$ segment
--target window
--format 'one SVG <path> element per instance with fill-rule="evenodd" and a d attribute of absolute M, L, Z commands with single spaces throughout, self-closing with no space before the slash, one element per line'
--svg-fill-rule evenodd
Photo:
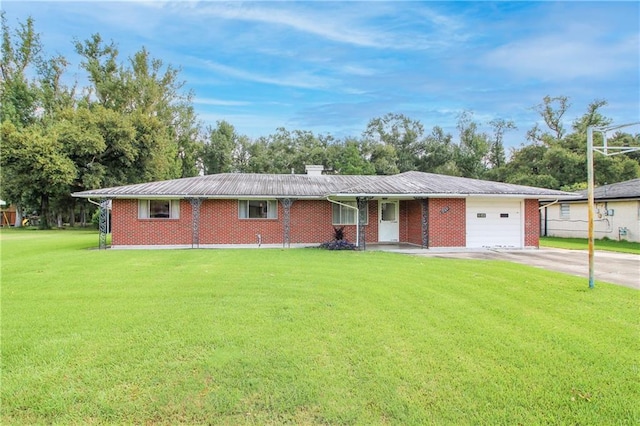
<path fill-rule="evenodd" d="M 332 203 L 332 219 L 333 225 L 356 225 L 356 216 L 357 212 L 355 209 L 357 205 L 355 201 L 345 201 L 341 204 L 345 204 L 352 207 L 347 207 L 343 205 Z M 361 219 L 361 224 L 366 225 L 368 222 L 368 210 L 369 209 L 365 208 L 360 219 Z"/>
<path fill-rule="evenodd" d="M 486 213 L 477 213 L 477 218 L 486 218 Z"/>
<path fill-rule="evenodd" d="M 138 211 L 138 217 L 141 219 L 179 219 L 179 200 L 139 200 Z"/>
<path fill-rule="evenodd" d="M 570 216 L 570 204 L 566 203 L 561 203 L 560 206 L 560 218 L 564 219 L 568 219 Z"/>
<path fill-rule="evenodd" d="M 500 216 L 500 218 L 509 218 L 509 214 L 507 213 L 501 213 Z"/>
<path fill-rule="evenodd" d="M 277 219 L 277 200 L 239 200 L 239 219 Z"/>

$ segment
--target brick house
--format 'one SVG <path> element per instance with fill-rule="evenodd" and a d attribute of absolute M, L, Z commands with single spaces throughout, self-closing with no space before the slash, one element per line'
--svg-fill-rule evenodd
<path fill-rule="evenodd" d="M 234 173 L 210 175 L 78 192 L 72 196 L 111 202 L 112 248 L 189 247 L 210 248 L 236 246 L 312 246 L 331 240 L 336 227 L 343 227 L 346 239 L 357 243 L 362 248 L 371 243 L 406 243 L 428 248 L 445 247 L 479 248 L 484 247 L 501 247 L 520 248 L 537 247 L 540 227 L 539 200 L 567 197 L 569 193 L 545 189 L 412 171 L 390 176 L 350 176 L 321 174 L 321 168 L 308 166 L 306 174 L 244 174 Z"/>

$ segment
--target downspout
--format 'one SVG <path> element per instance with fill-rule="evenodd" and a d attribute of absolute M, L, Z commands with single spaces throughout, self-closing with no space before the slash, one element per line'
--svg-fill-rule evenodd
<path fill-rule="evenodd" d="M 332 203 L 356 210 L 356 243 L 359 247 L 360 246 L 359 235 L 359 210 L 357 206 L 355 207 L 340 202 L 335 200 L 330 199 L 329 195 L 328 197 L 327 195 L 327 200 Z"/>
<path fill-rule="evenodd" d="M 559 203 L 559 199 L 556 199 L 556 200 L 548 204 L 539 207 L 540 212 L 544 207 L 544 235 L 542 236 L 547 237 L 548 235 L 548 212 L 547 208 L 555 204 Z"/>

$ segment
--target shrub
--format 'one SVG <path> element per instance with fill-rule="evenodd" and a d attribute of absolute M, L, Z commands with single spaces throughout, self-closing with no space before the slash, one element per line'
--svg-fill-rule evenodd
<path fill-rule="evenodd" d="M 320 248 L 330 250 L 356 250 L 358 247 L 354 244 L 347 241 L 344 237 L 344 227 L 338 228 L 334 227 L 334 240 L 320 244 Z"/>
<path fill-rule="evenodd" d="M 349 242 L 343 239 L 344 240 L 335 240 L 328 242 L 322 243 L 319 248 L 330 250 L 356 250 L 358 249 L 357 245 Z"/>

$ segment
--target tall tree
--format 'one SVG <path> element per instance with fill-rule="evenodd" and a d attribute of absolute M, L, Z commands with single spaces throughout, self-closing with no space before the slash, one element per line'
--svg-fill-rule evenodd
<path fill-rule="evenodd" d="M 208 141 L 204 144 L 201 158 L 203 166 L 204 174 L 209 174 L 226 173 L 232 171 L 233 165 L 233 153 L 237 143 L 237 137 L 234 126 L 223 120 L 217 122 L 217 127 L 208 129 L 209 136 Z"/>
<path fill-rule="evenodd" d="M 460 173 L 455 162 L 455 147 L 452 141 L 452 135 L 444 132 L 444 130 L 438 126 L 435 126 L 430 134 L 425 138 L 424 147 L 424 155 L 418 159 L 418 170 L 432 173 L 452 175 L 459 175 Z"/>
<path fill-rule="evenodd" d="M 20 23 L 17 30 L 11 31 L 6 21 L 5 13 L 3 11 L 0 15 L 2 30 L 2 42 L 1 49 L 2 57 L 0 61 L 0 122 L 9 121 L 20 129 L 36 122 L 40 96 L 36 83 L 26 77 L 29 71 L 35 71 L 42 61 L 41 53 L 42 47 L 39 34 L 35 31 L 33 19 L 29 17 L 24 23 Z"/>
<path fill-rule="evenodd" d="M 457 167 L 463 177 L 481 178 L 485 172 L 487 168 L 485 160 L 489 150 L 489 144 L 487 135 L 478 131 L 478 124 L 473 119 L 473 113 L 465 111 L 459 115 L 457 126 L 460 140 L 455 149 L 455 159 Z"/>
<path fill-rule="evenodd" d="M 535 109 L 541 116 L 552 133 L 550 135 L 551 138 L 557 141 L 562 139 L 565 134 L 565 130 L 563 122 L 563 117 L 571 105 L 567 96 L 556 96 L 558 97 L 545 96 L 543 99 L 543 103 L 536 106 Z"/>
<path fill-rule="evenodd" d="M 20 193 L 20 197 L 28 197 L 39 200 L 40 206 L 40 226 L 45 229 L 50 227 L 50 202 L 52 198 L 60 194 L 68 193 L 68 187 L 73 181 L 76 175 L 76 171 L 73 162 L 64 154 L 64 150 L 55 133 L 43 131 L 41 127 L 33 126 L 19 130 L 11 122 L 4 122 L 2 128 L 3 149 L 0 165 L 3 171 L 2 176 L 2 182 L 13 194 Z"/>
<path fill-rule="evenodd" d="M 183 93 L 184 82 L 179 80 L 179 70 L 152 57 L 144 47 L 134 54 L 127 65 L 118 63 L 118 49 L 114 42 L 106 44 L 98 33 L 83 42 L 76 41 L 76 52 L 83 58 L 82 67 L 89 73 L 89 79 L 92 84 L 91 90 L 96 96 L 98 106 L 118 114 L 123 125 L 131 125 L 134 130 L 133 139 L 127 138 L 123 141 L 130 145 L 126 147 L 128 168 L 126 173 L 110 171 L 118 176 L 117 180 L 124 179 L 122 184 L 179 177 L 189 170 L 187 174 L 193 174 L 194 168 L 185 167 L 184 159 L 195 150 L 193 135 L 197 134 L 196 123 L 192 118 L 191 103 L 192 93 Z M 180 132 L 176 132 L 176 122 L 181 124 Z M 115 121 L 112 115 L 110 122 Z"/>
<path fill-rule="evenodd" d="M 489 123 L 493 130 L 493 139 L 490 144 L 488 158 L 488 165 L 492 168 L 499 168 L 505 165 L 506 161 L 506 158 L 503 141 L 505 132 L 516 129 L 517 128 L 514 122 L 510 120 L 505 120 L 501 118 L 497 118 L 490 121 Z"/>
<path fill-rule="evenodd" d="M 334 143 L 328 147 L 329 157 L 329 167 L 336 173 L 342 175 L 367 175 L 375 173 L 374 165 L 363 156 L 362 141 L 354 138 L 348 138 L 342 143 Z"/>
<path fill-rule="evenodd" d="M 372 119 L 368 124 L 363 136 L 368 139 L 373 143 L 377 143 L 392 147 L 397 157 L 395 168 L 391 167 L 387 167 L 384 169 L 396 169 L 402 172 L 416 169 L 416 164 L 418 160 L 424 153 L 424 143 L 423 139 L 424 131 L 423 125 L 417 120 L 412 119 L 402 114 L 389 113 L 382 117 Z M 382 149 L 378 151 L 386 151 Z"/>

